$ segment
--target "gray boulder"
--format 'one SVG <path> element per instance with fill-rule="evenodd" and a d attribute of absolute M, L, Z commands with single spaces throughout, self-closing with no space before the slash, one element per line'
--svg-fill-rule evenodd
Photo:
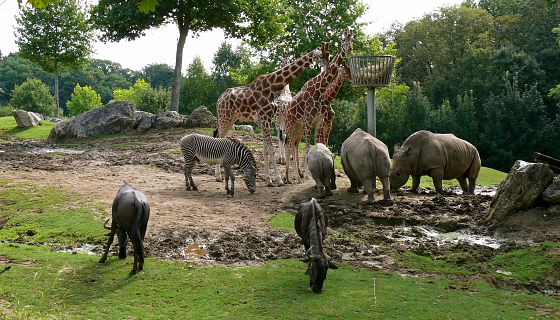
<path fill-rule="evenodd" d="M 186 117 L 185 122 L 185 126 L 188 128 L 212 128 L 216 126 L 216 118 L 206 107 L 200 106 L 194 110 L 191 114 Z"/>
<path fill-rule="evenodd" d="M 550 203 L 556 204 L 560 204 L 560 175 L 557 175 L 553 180 L 553 182 L 546 188 L 542 194 L 542 199 Z"/>
<path fill-rule="evenodd" d="M 175 111 L 167 111 L 167 112 L 156 115 L 153 121 L 152 127 L 156 129 L 168 129 L 180 127 L 184 126 L 185 117 L 181 115 Z"/>
<path fill-rule="evenodd" d="M 59 118 L 57 118 L 46 116 L 45 116 L 44 119 L 45 120 L 50 122 L 57 123 L 63 120 Z"/>
<path fill-rule="evenodd" d="M 91 137 L 103 134 L 111 134 L 133 130 L 136 123 L 135 112 L 135 108 L 131 102 L 127 101 L 118 101 L 96 108 L 65 121 L 58 122 L 49 134 L 48 141 L 52 143 L 59 143 L 78 139 Z"/>
<path fill-rule="evenodd" d="M 143 111 L 136 111 L 135 114 L 136 120 L 137 122 L 135 128 L 138 132 L 145 132 L 152 128 L 154 122 L 155 116 L 151 113 Z"/>
<path fill-rule="evenodd" d="M 507 216 L 525 209 L 531 208 L 552 180 L 554 175 L 547 164 L 537 163 L 531 163 L 519 160 L 517 160 L 505 180 L 498 186 L 497 192 L 491 203 L 485 220 L 495 226 L 499 225 Z"/>
<path fill-rule="evenodd" d="M 13 109 L 12 114 L 16 121 L 16 126 L 19 128 L 30 128 L 39 125 L 41 120 L 42 120 L 42 116 L 39 114 L 33 112 L 29 112 L 24 110 L 14 110 Z"/>

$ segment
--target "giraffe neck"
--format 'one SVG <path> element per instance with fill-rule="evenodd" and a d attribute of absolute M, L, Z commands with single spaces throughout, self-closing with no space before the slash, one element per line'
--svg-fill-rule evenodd
<path fill-rule="evenodd" d="M 272 92 L 276 92 L 282 89 L 307 68 L 310 66 L 314 59 L 315 51 L 312 51 L 303 56 L 291 63 L 271 73 L 261 76 L 260 80 L 264 82 L 266 81 Z"/>
<path fill-rule="evenodd" d="M 323 100 L 325 103 L 330 104 L 339 91 L 341 87 L 343 82 L 347 77 L 346 71 L 342 71 L 341 73 L 340 71 L 337 77 L 333 82 L 329 84 L 326 90 L 324 95 Z"/>

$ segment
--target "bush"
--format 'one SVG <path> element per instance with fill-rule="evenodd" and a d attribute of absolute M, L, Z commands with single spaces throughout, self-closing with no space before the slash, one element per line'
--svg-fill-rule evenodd
<path fill-rule="evenodd" d="M 114 99 L 111 101 L 119 101 L 126 100 L 131 101 L 138 110 L 144 111 L 156 114 L 163 112 L 166 110 L 170 102 L 171 93 L 169 89 L 159 88 L 161 89 L 155 89 L 151 87 L 149 83 L 142 79 L 138 79 L 133 86 L 127 89 L 117 89 L 113 91 Z"/>
<path fill-rule="evenodd" d="M 101 98 L 99 94 L 89 86 L 81 87 L 78 83 L 75 87 L 70 99 L 66 105 L 69 112 L 70 116 L 75 116 L 82 113 L 90 110 L 97 107 L 101 106 Z"/>
<path fill-rule="evenodd" d="M 32 78 L 27 78 L 27 80 L 20 85 L 15 87 L 12 93 L 12 98 L 10 99 L 9 106 L 15 109 L 20 109 L 39 113 L 46 116 L 53 116 L 55 108 L 55 102 L 54 98 L 50 93 L 48 87 L 40 80 Z"/>
<path fill-rule="evenodd" d="M 0 117 L 12 116 L 12 114 L 13 108 L 11 106 L 7 105 L 8 106 L 0 106 Z"/>

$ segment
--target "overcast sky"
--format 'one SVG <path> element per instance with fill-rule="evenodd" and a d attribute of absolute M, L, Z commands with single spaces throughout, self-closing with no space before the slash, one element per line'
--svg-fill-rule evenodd
<path fill-rule="evenodd" d="M 116 43 L 105 43 L 98 42 L 94 43 L 94 58 L 105 59 L 120 63 L 123 67 L 138 70 L 149 64 L 156 63 L 164 63 L 174 67 L 175 61 L 175 54 L 178 31 L 174 25 L 169 25 L 161 28 L 149 30 L 144 37 L 131 42 L 123 41 Z M 443 6 L 460 4 L 463 0 L 362 0 L 369 7 L 361 21 L 370 23 L 365 29 L 366 33 L 373 34 L 387 30 L 395 22 L 405 23 L 413 19 L 418 18 Z M 212 57 L 220 45 L 225 39 L 222 31 L 217 29 L 210 32 L 206 32 L 196 39 L 188 38 L 183 55 L 183 70 L 188 66 L 196 55 L 201 57 L 208 71 L 210 70 Z M 17 0 L 0 0 L 0 50 L 4 56 L 18 50 L 14 37 L 15 17 L 18 13 Z M 240 42 L 233 39 L 229 39 L 234 45 Z"/>

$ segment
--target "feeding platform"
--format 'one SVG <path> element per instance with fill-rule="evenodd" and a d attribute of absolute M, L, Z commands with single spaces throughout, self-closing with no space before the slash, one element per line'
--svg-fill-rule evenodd
<path fill-rule="evenodd" d="M 348 62 L 350 70 L 352 86 L 355 87 L 367 87 L 367 114 L 368 132 L 375 137 L 376 135 L 376 123 L 375 100 L 375 88 L 388 86 L 390 83 L 396 58 L 394 56 L 386 55 L 375 55 L 371 56 L 357 56 L 349 57 Z"/>

